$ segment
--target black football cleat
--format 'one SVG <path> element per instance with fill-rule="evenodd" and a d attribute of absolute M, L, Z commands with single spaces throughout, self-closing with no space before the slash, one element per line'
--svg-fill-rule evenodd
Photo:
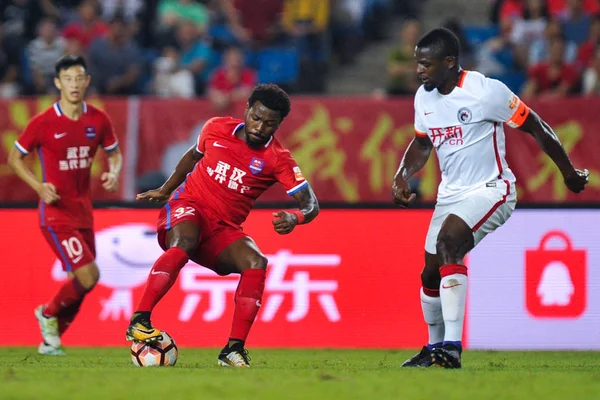
<path fill-rule="evenodd" d="M 423 346 L 423 347 L 419 353 L 407 360 L 402 364 L 402 367 L 422 367 L 426 368 L 432 365 L 432 361 L 431 352 L 427 346 Z"/>
<path fill-rule="evenodd" d="M 432 366 L 437 366 L 449 369 L 458 369 L 462 368 L 461 361 L 461 351 L 455 346 L 451 344 L 446 344 L 440 348 L 436 348 L 432 350 L 431 355 Z"/>

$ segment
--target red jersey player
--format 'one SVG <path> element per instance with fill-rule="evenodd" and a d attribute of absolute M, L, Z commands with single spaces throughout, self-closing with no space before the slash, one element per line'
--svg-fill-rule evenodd
<path fill-rule="evenodd" d="M 102 174 L 103 186 L 109 193 L 117 190 L 122 158 L 111 122 L 104 112 L 84 102 L 83 98 L 90 81 L 85 58 L 75 55 L 67 55 L 58 60 L 55 66 L 55 85 L 60 91 L 60 99 L 49 108 L 32 119 L 16 142 L 9 156 L 9 164 L 18 176 L 40 195 L 39 212 L 42 233 L 67 272 L 69 278 L 49 302 L 36 308 L 35 314 L 40 326 L 43 340 L 38 349 L 40 354 L 57 355 L 64 354 L 60 338 L 75 317 L 85 296 L 95 286 L 100 276 L 95 260 L 92 206 L 90 194 L 90 174 L 92 162 L 98 147 L 103 147 L 108 156 L 110 170 Z M 39 181 L 24 162 L 24 157 L 37 149 L 43 172 L 43 182 Z"/>
<path fill-rule="evenodd" d="M 255 87 L 249 98 L 244 121 L 228 117 L 211 119 L 205 124 L 196 144 L 183 155 L 174 172 L 161 188 L 138 195 L 138 199 L 153 201 L 169 201 L 161 210 L 158 222 L 158 240 L 165 253 L 154 263 L 141 300 L 132 318 L 126 334 L 128 340 L 149 342 L 161 339 L 161 331 L 152 326 L 150 316 L 153 308 L 175 282 L 180 270 L 190 259 L 222 275 L 238 272 L 241 276 L 235 295 L 235 308 L 229 341 L 217 358 L 220 366 L 250 367 L 244 344 L 259 309 L 265 284 L 267 260 L 253 240 L 244 233 L 240 226 L 245 220 L 257 198 L 275 182 L 280 182 L 299 204 L 300 209 L 290 212 L 281 211 L 274 214 L 273 227 L 280 234 L 289 234 L 297 225 L 312 221 L 319 212 L 317 199 L 293 158 L 273 135 L 290 111 L 290 100 L 287 94 L 276 85 L 260 85 Z"/>

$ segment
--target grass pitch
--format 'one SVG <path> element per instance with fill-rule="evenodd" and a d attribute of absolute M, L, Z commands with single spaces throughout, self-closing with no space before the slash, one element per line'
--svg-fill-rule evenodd
<path fill-rule="evenodd" d="M 0 348 L 0 399 L 58 399 L 62 400 L 73 399 L 258 399 L 262 400 L 363 399 L 511 399 L 600 399 L 600 352 L 491 352 L 469 351 L 464 354 L 463 370 L 423 369 L 400 369 L 400 364 L 415 352 L 401 351 L 331 350 L 268 350 L 258 349 L 251 352 L 252 369 L 242 370 L 216 367 L 217 349 L 180 349 L 180 356 L 176 367 L 154 368 L 134 367 L 129 357 L 129 347 L 117 348 L 69 348 L 67 357 L 39 356 L 33 348 Z"/>

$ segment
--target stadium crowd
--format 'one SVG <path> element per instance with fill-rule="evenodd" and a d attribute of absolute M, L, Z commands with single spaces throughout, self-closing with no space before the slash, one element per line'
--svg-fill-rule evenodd
<path fill-rule="evenodd" d="M 468 69 L 473 68 L 488 76 L 500 79 L 523 98 L 549 98 L 573 95 L 600 95 L 600 0 L 494 0 L 490 9 L 490 25 L 464 26 L 454 19 L 445 25 L 458 35 L 462 43 L 461 65 Z M 389 80 L 388 93 L 400 95 L 414 93 L 419 84 L 413 74 L 412 50 L 421 33 L 420 21 L 412 20 L 406 22 L 399 39 L 400 45 L 390 56 L 388 71 Z"/>
<path fill-rule="evenodd" d="M 93 92 L 103 95 L 130 95 L 134 94 L 187 97 L 208 95 L 217 106 L 223 106 L 233 99 L 247 96 L 250 87 L 258 82 L 274 82 L 294 93 L 319 93 L 325 90 L 326 72 L 330 66 L 351 63 L 361 47 L 384 36 L 383 29 L 392 14 L 405 12 L 414 1 L 380 0 L 7 0 L 0 3 L 0 97 L 53 93 L 54 62 L 64 53 L 80 53 L 86 56 L 90 65 Z"/>

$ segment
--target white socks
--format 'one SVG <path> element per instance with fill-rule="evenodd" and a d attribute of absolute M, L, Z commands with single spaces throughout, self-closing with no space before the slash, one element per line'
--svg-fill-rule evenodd
<path fill-rule="evenodd" d="M 443 316 L 442 313 L 442 305 L 440 297 L 435 297 L 429 296 L 424 293 L 423 288 L 421 288 L 420 293 L 421 305 L 425 322 L 428 324 L 429 339 L 428 344 L 431 345 L 443 342 L 445 329 Z"/>
<path fill-rule="evenodd" d="M 467 291 L 467 268 L 462 265 L 446 265 L 440 268 L 441 279 L 440 288 L 440 299 L 445 329 L 444 330 L 444 342 L 462 342 L 463 325 L 465 310 Z M 423 293 L 421 297 L 423 300 Z"/>

